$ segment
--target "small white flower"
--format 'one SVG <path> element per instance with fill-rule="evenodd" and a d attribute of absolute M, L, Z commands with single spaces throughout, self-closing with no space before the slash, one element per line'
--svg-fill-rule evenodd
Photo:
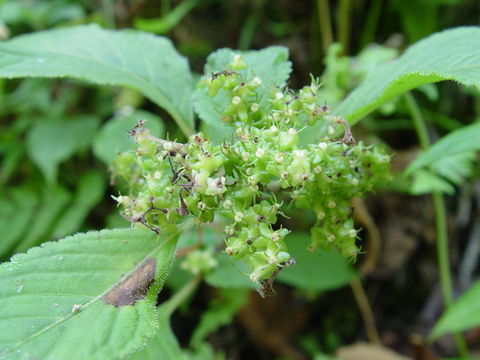
<path fill-rule="evenodd" d="M 284 112 L 285 116 L 286 116 L 288 117 L 293 115 L 293 110 L 289 108 L 290 109 L 286 109 Z"/>
<path fill-rule="evenodd" d="M 163 145 L 164 150 L 167 151 L 172 151 L 173 149 L 173 145 L 169 142 L 165 142 Z"/>
<path fill-rule="evenodd" d="M 261 148 L 258 148 L 258 149 L 255 154 L 258 158 L 262 158 L 265 154 L 265 150 Z"/>
<path fill-rule="evenodd" d="M 155 171 L 153 175 L 154 179 L 158 180 L 162 178 L 162 173 L 159 171 Z"/>
<path fill-rule="evenodd" d="M 334 208 L 336 207 L 336 203 L 333 201 L 329 201 L 327 206 L 330 208 Z"/>
<path fill-rule="evenodd" d="M 278 128 L 274 125 L 272 125 L 269 130 L 270 132 L 274 134 L 274 133 L 278 132 Z"/>
<path fill-rule="evenodd" d="M 351 180 L 351 184 L 355 186 L 358 185 L 359 181 L 357 178 L 352 178 Z"/>
<path fill-rule="evenodd" d="M 206 204 L 204 202 L 200 201 L 199 201 L 197 205 L 197 206 L 199 210 L 204 211 L 206 208 Z"/>
<path fill-rule="evenodd" d="M 281 163 L 283 163 L 284 159 L 284 154 L 282 153 L 276 153 L 274 158 L 276 162 Z"/>
<path fill-rule="evenodd" d="M 242 212 L 236 212 L 235 215 L 234 219 L 237 223 L 242 221 L 244 216 Z"/>
<path fill-rule="evenodd" d="M 331 242 L 332 242 L 336 239 L 335 235 L 331 234 L 330 233 L 327 237 L 328 241 Z"/>
<path fill-rule="evenodd" d="M 289 128 L 288 131 L 288 133 L 292 135 L 296 135 L 297 134 L 297 130 L 293 128 Z"/>
<path fill-rule="evenodd" d="M 237 105 L 241 102 L 241 98 L 238 96 L 234 96 L 232 99 L 232 104 Z"/>
<path fill-rule="evenodd" d="M 322 170 L 322 167 L 320 166 L 316 166 L 315 168 L 314 166 L 313 172 L 316 174 L 320 174 Z"/>
<path fill-rule="evenodd" d="M 278 91 L 275 95 L 275 98 L 278 100 L 282 99 L 284 97 L 283 93 L 279 92 Z"/>
<path fill-rule="evenodd" d="M 262 84 L 262 80 L 258 77 L 254 77 L 254 78 L 251 83 L 254 86 L 260 86 Z"/>
<path fill-rule="evenodd" d="M 357 233 L 356 230 L 352 229 L 348 231 L 349 235 L 349 236 L 353 238 L 356 237 Z"/>
<path fill-rule="evenodd" d="M 277 232 L 273 232 L 271 236 L 271 240 L 275 242 L 278 242 L 280 239 L 280 234 Z"/>
<path fill-rule="evenodd" d="M 225 200 L 223 203 L 223 207 L 228 210 L 231 209 L 232 205 L 232 202 L 229 200 Z"/>
<path fill-rule="evenodd" d="M 242 61 L 242 56 L 238 54 L 235 54 L 233 57 L 233 62 L 236 62 L 234 63 Z"/>
<path fill-rule="evenodd" d="M 321 220 L 325 218 L 326 214 L 323 212 L 321 211 L 317 213 L 317 219 Z"/>
<path fill-rule="evenodd" d="M 318 145 L 320 149 L 324 150 L 327 149 L 328 146 L 327 143 L 323 142 L 320 142 Z"/>
<path fill-rule="evenodd" d="M 298 158 L 304 158 L 306 155 L 306 151 L 304 150 L 293 150 L 293 155 Z"/>
<path fill-rule="evenodd" d="M 335 130 L 332 126 L 328 126 L 327 130 L 329 135 L 333 135 L 335 131 Z"/>
<path fill-rule="evenodd" d="M 251 111 L 253 112 L 257 112 L 259 109 L 259 104 L 257 103 L 253 103 L 251 106 Z"/>

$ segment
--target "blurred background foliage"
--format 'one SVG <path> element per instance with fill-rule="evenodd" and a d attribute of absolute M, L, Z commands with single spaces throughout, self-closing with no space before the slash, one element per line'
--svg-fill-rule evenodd
<path fill-rule="evenodd" d="M 411 117 L 420 110 L 433 140 L 480 119 L 480 99 L 478 91 L 448 82 L 424 86 L 409 95 L 390 101 L 355 127 L 355 135 L 369 143 L 380 142 L 386 144 L 394 155 L 392 167 L 396 175 L 393 183 L 366 201 L 356 204 L 355 218 L 365 242 L 366 254 L 355 264 L 348 264 L 334 253 L 310 254 L 300 245 L 307 241 L 308 220 L 298 213 L 289 214 L 298 231 L 293 234 L 292 251 L 298 263 L 279 277 L 275 296 L 261 301 L 244 275 L 220 252 L 216 257 L 217 262 L 198 290 L 173 318 L 172 326 L 182 346 L 189 346 L 199 358 L 259 358 L 327 359 L 326 354 L 338 353 L 343 359 L 360 359 L 361 350 L 357 349 L 353 358 L 347 345 L 359 341 L 382 344 L 412 358 L 428 360 L 455 354 L 452 338 L 443 337 L 433 345 L 423 341 L 442 311 L 434 249 L 433 207 L 428 197 L 411 195 L 440 191 L 452 195 L 448 198 L 450 253 L 456 292 L 461 293 L 477 278 L 480 247 L 478 161 L 473 138 L 470 153 L 437 166 L 436 173 L 416 172 L 413 179 L 402 172 L 420 151 Z M 201 74 L 207 55 L 217 48 L 258 49 L 274 44 L 288 46 L 294 67 L 289 87 L 297 88 L 310 82 L 310 75 L 322 77 L 324 102 L 333 108 L 378 64 L 394 59 L 409 45 L 435 32 L 455 26 L 480 24 L 480 3 L 476 0 L 319 0 L 315 1 L 261 0 L 78 0 L 0 0 L 0 41 L 33 31 L 90 23 L 113 29 L 133 28 L 166 36 L 173 40 L 178 50 L 189 59 L 192 70 Z M 133 148 L 127 132 L 139 118 L 148 119 L 148 125 L 157 136 L 182 137 L 169 116 L 136 91 L 118 87 L 93 87 L 79 81 L 34 79 L 2 80 L 0 87 L 0 260 L 6 260 L 14 253 L 79 231 L 129 225 L 118 215 L 115 203 L 110 197 L 119 191 L 109 177 L 109 166 L 117 153 Z M 184 256 L 183 248 L 212 251 L 222 245 L 223 234 L 213 226 L 193 234 L 184 234 L 179 245 L 179 257 Z M 188 263 L 178 261 L 160 300 L 165 300 L 191 277 Z M 480 340 L 480 331 L 474 329 L 467 334 L 467 341 L 474 351 Z M 445 166 L 454 167 L 455 176 L 440 172 Z M 373 350 L 368 348 L 366 358 L 375 359 Z M 378 359 L 388 359 L 383 352 Z"/>

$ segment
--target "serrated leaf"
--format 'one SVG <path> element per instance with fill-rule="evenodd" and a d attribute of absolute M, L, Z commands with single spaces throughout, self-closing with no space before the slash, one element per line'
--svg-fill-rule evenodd
<path fill-rule="evenodd" d="M 212 72 L 225 71 L 233 60 L 234 54 L 242 54 L 247 67 L 240 71 L 240 76 L 246 77 L 258 76 L 262 81 L 262 86 L 259 91 L 259 97 L 258 101 L 262 106 L 266 106 L 266 96 L 274 87 L 283 85 L 287 81 L 291 71 L 291 63 L 288 59 L 288 48 L 277 46 L 273 46 L 257 51 L 236 51 L 229 49 L 220 49 L 209 55 L 205 68 L 205 73 L 208 78 Z M 205 124 L 205 132 L 213 138 L 217 140 L 221 140 L 228 137 L 232 129 L 221 122 L 221 115 L 229 103 L 229 98 L 224 91 L 220 90 L 213 98 L 208 95 L 208 90 L 204 87 L 197 87 L 194 94 L 194 102 L 195 110 Z"/>
<path fill-rule="evenodd" d="M 172 314 L 192 293 L 198 285 L 199 279 L 193 279 L 187 283 L 168 300 L 160 305 L 157 310 L 156 313 L 159 325 L 159 329 L 157 335 L 147 343 L 145 347 L 127 359 L 132 360 L 186 360 L 189 358 L 182 350 L 170 326 L 170 318 Z"/>
<path fill-rule="evenodd" d="M 454 333 L 469 329 L 474 327 L 480 325 L 480 281 L 478 281 L 465 293 L 444 313 L 435 326 L 430 336 L 433 339 L 437 338 L 442 335 L 449 333 Z"/>
<path fill-rule="evenodd" d="M 147 120 L 145 127 L 151 130 L 154 135 L 161 138 L 164 136 L 165 128 L 161 118 L 149 112 L 140 110 L 135 110 L 132 114 L 123 116 L 117 116 L 111 119 L 106 123 L 102 127 L 96 136 L 93 145 L 93 151 L 95 156 L 110 166 L 119 152 L 124 152 L 136 149 L 135 143 L 128 132 L 136 125 L 139 120 Z"/>
<path fill-rule="evenodd" d="M 14 78 L 25 77 L 74 77 L 98 84 L 121 85 L 137 89 L 170 114 L 185 134 L 191 134 L 193 130 L 193 115 L 191 103 L 191 74 L 186 59 L 178 54 L 170 40 L 150 34 L 132 30 L 120 31 L 104 30 L 95 25 L 87 25 L 68 28 L 43 31 L 18 37 L 0 44 L 0 77 Z"/>
<path fill-rule="evenodd" d="M 282 270 L 277 278 L 278 281 L 303 289 L 315 291 L 324 291 L 338 288 L 347 284 L 355 276 L 355 272 L 349 263 L 339 253 L 332 251 L 319 250 L 312 252 L 307 250 L 310 240 L 310 236 L 305 233 L 299 233 L 295 232 L 288 235 L 286 239 L 289 251 L 296 261 L 295 265 L 286 268 Z"/>
<path fill-rule="evenodd" d="M 448 157 L 464 154 L 467 152 L 476 151 L 480 150 L 480 142 L 477 140 L 480 139 L 480 120 L 470 125 L 463 127 L 448 134 L 431 146 L 411 163 L 406 170 L 406 174 L 408 175 L 424 167 L 431 166 Z"/>
<path fill-rule="evenodd" d="M 423 84 L 447 80 L 453 80 L 466 85 L 480 85 L 480 27 L 462 27 L 441 32 L 428 37 L 411 46 L 398 60 L 382 65 L 371 71 L 363 83 L 346 98 L 334 112 L 338 115 L 343 116 L 352 124 L 390 99 Z"/>
<path fill-rule="evenodd" d="M 10 325 L 0 327 L 0 355 L 8 359 L 102 359 L 121 358 L 142 346 L 148 338 L 153 336 L 159 325 L 155 317 L 156 296 L 169 272 L 175 247 L 175 236 L 162 238 L 146 230 L 117 229 L 75 235 L 56 242 L 45 243 L 40 247 L 30 249 L 27 253 L 14 256 L 10 262 L 0 265 L 0 322 Z M 131 305 L 110 305 L 119 293 L 119 289 L 124 289 L 125 293 L 117 297 L 127 304 L 134 293 L 137 301 Z M 154 284 L 149 289 L 148 284 L 154 276 Z"/>
<path fill-rule="evenodd" d="M 412 176 L 413 182 L 410 191 L 414 194 L 428 193 L 434 191 L 440 191 L 448 194 L 452 194 L 456 191 L 452 185 L 460 185 L 472 172 L 473 168 L 473 164 L 476 159 L 475 152 L 480 150 L 480 122 L 475 123 L 464 127 L 454 131 L 445 136 L 431 146 L 411 163 L 404 173 L 408 176 Z"/>
<path fill-rule="evenodd" d="M 34 163 L 38 166 L 49 183 L 55 182 L 57 177 L 58 167 L 61 162 L 68 159 L 77 151 L 85 149 L 89 144 L 98 126 L 98 118 L 91 116 L 80 116 L 67 121 L 38 119 L 34 126 L 29 131 L 27 137 L 27 150 L 30 157 Z"/>

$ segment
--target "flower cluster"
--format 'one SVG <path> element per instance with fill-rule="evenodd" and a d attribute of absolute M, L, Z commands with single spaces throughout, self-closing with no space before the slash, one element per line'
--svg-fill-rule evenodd
<path fill-rule="evenodd" d="M 388 176 L 389 157 L 379 148 L 355 143 L 347 123 L 342 119 L 329 114 L 329 110 L 316 95 L 320 85 L 315 81 L 297 92 L 284 88 L 266 88 L 261 78 L 241 71 L 246 65 L 243 57 L 236 55 L 227 70 L 206 75 L 198 85 L 213 98 L 221 91 L 227 98 L 221 120 L 232 126 L 234 135 L 232 141 L 216 144 L 201 133 L 191 136 L 185 144 L 155 138 L 140 122 L 131 132 L 138 146 L 135 154 L 122 154 L 116 159 L 114 175 L 125 179 L 130 185 L 130 195 L 115 198 L 123 207 L 123 215 L 135 223 L 140 223 L 157 232 L 174 229 L 185 217 L 194 217 L 198 223 L 217 221 L 225 225 L 225 252 L 233 258 L 246 261 L 251 267 L 250 279 L 256 282 L 266 281 L 278 273 L 278 269 L 293 262 L 284 239 L 289 230 L 278 225 L 278 218 L 292 206 L 313 211 L 317 220 L 311 230 L 312 236 L 311 248 L 335 248 L 353 260 L 360 250 L 356 242 L 357 235 L 351 216 L 350 199 L 371 190 L 377 181 Z M 326 134 L 318 143 L 306 144 L 302 141 L 302 133 L 310 131 L 319 121 L 325 126 Z M 338 135 L 341 129 L 344 135 Z"/>

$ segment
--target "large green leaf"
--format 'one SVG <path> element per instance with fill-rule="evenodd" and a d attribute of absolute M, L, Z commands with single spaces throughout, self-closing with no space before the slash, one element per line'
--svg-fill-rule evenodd
<path fill-rule="evenodd" d="M 25 77 L 73 77 L 100 84 L 121 85 L 134 88 L 168 111 L 183 131 L 187 134 L 193 133 L 193 115 L 191 103 L 191 75 L 187 60 L 178 54 L 168 39 L 137 31 L 114 31 L 104 30 L 95 25 L 87 25 L 39 32 L 18 37 L 0 44 L 0 77 L 14 78 Z"/>
<path fill-rule="evenodd" d="M 480 27 L 463 27 L 449 30 L 435 34 L 413 45 L 397 60 L 373 69 L 362 84 L 345 99 L 336 110 L 336 114 L 343 116 L 352 124 L 385 102 L 407 91 L 426 83 L 436 82 L 444 80 L 453 80 L 466 85 L 480 85 Z"/>
<path fill-rule="evenodd" d="M 474 327 L 480 325 L 480 281 L 477 281 L 474 285 L 453 304 L 442 316 L 432 331 L 430 338 L 436 338 L 447 333 L 454 333 L 469 329 Z"/>
<path fill-rule="evenodd" d="M 45 243 L 40 247 L 33 248 L 26 253 L 14 256 L 11 261 L 0 265 L 0 323 L 5 325 L 0 327 L 0 357 L 4 356 L 8 359 L 80 359 L 99 360 L 121 358 L 139 348 L 154 334 L 158 327 L 155 311 L 156 296 L 168 274 L 173 258 L 176 235 L 163 238 L 145 230 L 117 229 L 75 235 L 56 242 Z"/>

